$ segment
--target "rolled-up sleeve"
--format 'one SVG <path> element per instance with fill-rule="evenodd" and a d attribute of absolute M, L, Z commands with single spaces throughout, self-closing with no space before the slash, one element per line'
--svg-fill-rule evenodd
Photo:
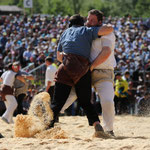
<path fill-rule="evenodd" d="M 111 48 L 114 47 L 115 43 L 115 36 L 112 32 L 111 34 L 107 35 L 101 37 L 101 43 L 102 47 L 106 46 Z"/>
<path fill-rule="evenodd" d="M 112 46 L 112 41 L 110 39 L 106 38 L 101 38 L 101 41 L 102 47 L 106 46 L 111 48 Z"/>

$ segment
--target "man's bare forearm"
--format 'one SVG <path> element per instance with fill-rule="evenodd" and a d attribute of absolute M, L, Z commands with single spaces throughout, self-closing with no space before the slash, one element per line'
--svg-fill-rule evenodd
<path fill-rule="evenodd" d="M 111 49 L 110 48 L 105 46 L 106 47 L 103 47 L 101 52 L 100 53 L 92 63 L 90 68 L 91 70 L 91 71 L 99 65 L 106 61 L 111 54 Z"/>
<path fill-rule="evenodd" d="M 30 75 L 26 77 L 28 78 L 26 79 L 30 80 L 34 80 L 34 77 Z"/>
<path fill-rule="evenodd" d="M 24 83 L 26 83 L 24 76 L 18 76 L 15 78 L 23 82 Z"/>
<path fill-rule="evenodd" d="M 25 79 L 30 80 L 34 80 L 34 77 L 31 75 L 22 75 Z"/>
<path fill-rule="evenodd" d="M 110 34 L 112 31 L 113 33 L 113 27 L 110 25 L 104 25 L 99 29 L 98 34 L 100 36 L 102 36 Z"/>

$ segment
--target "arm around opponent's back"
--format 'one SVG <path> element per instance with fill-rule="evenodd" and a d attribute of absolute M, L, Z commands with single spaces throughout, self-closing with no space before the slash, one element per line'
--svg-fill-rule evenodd
<path fill-rule="evenodd" d="M 98 35 L 101 36 L 107 35 L 111 33 L 112 31 L 113 33 L 113 28 L 109 23 L 108 25 L 104 25 L 101 27 L 100 28 L 98 32 Z"/>
<path fill-rule="evenodd" d="M 102 51 L 100 53 L 92 63 L 90 67 L 90 69 L 91 71 L 99 65 L 106 61 L 111 54 L 111 48 L 107 46 L 104 46 L 102 49 Z"/>
<path fill-rule="evenodd" d="M 107 60 L 111 54 L 113 49 L 113 45 L 115 45 L 115 36 L 112 35 L 114 34 L 110 34 L 106 36 L 102 36 L 99 42 L 101 41 L 102 50 L 101 50 L 99 54 L 91 64 L 90 68 L 91 72 L 92 70 L 106 61 L 107 61 Z"/>
<path fill-rule="evenodd" d="M 30 81 L 34 80 L 34 79 L 33 75 L 28 74 L 26 75 L 21 75 L 25 78 L 23 79 L 32 80 Z"/>

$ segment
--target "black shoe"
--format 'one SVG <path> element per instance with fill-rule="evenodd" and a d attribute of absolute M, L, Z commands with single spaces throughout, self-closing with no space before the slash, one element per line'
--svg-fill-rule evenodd
<path fill-rule="evenodd" d="M 100 138 L 104 138 L 105 139 L 110 138 L 110 136 L 104 132 L 103 128 L 100 124 L 96 124 L 95 129 L 95 135 L 93 136 Z"/>
<path fill-rule="evenodd" d="M 0 138 L 4 138 L 4 137 L 0 132 Z"/>
<path fill-rule="evenodd" d="M 55 121 L 53 120 L 52 120 L 49 125 L 46 129 L 47 130 L 54 127 L 54 125 Z"/>
<path fill-rule="evenodd" d="M 115 137 L 115 135 L 113 131 L 114 130 L 110 131 L 106 131 L 107 134 L 113 137 Z"/>
<path fill-rule="evenodd" d="M 100 131 L 104 132 L 104 131 L 101 125 L 100 124 L 96 124 L 95 129 L 95 131 Z"/>
<path fill-rule="evenodd" d="M 59 121 L 59 117 L 56 117 L 55 122 L 58 123 Z"/>

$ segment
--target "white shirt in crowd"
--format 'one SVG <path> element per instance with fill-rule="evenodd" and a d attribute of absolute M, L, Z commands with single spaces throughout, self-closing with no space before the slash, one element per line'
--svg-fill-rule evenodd
<path fill-rule="evenodd" d="M 115 41 L 115 37 L 114 33 L 111 33 L 111 34 L 104 36 L 103 36 L 100 38 L 98 38 L 92 42 L 92 45 L 90 58 L 90 62 L 93 62 L 102 50 L 102 47 L 106 46 L 110 47 L 111 51 L 112 50 L 111 54 L 106 61 L 101 64 L 94 69 L 111 69 L 113 70 L 116 65 L 116 61 L 114 55 Z"/>
<path fill-rule="evenodd" d="M 46 70 L 45 83 L 46 88 L 47 86 L 48 81 L 52 82 L 51 83 L 51 86 L 54 86 L 55 85 L 54 78 L 55 74 L 57 70 L 56 66 L 52 64 L 48 66 Z"/>
<path fill-rule="evenodd" d="M 12 87 L 15 80 L 15 77 L 16 73 L 11 70 L 7 70 L 9 71 L 4 72 L 1 77 L 3 79 L 3 83 L 4 85 L 8 85 L 8 86 Z"/>

